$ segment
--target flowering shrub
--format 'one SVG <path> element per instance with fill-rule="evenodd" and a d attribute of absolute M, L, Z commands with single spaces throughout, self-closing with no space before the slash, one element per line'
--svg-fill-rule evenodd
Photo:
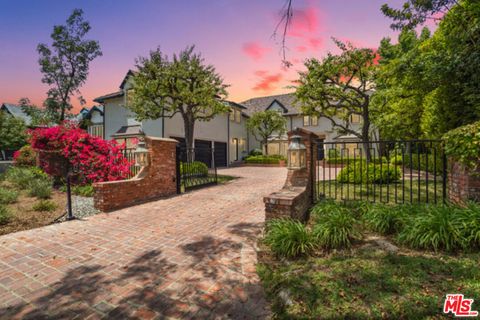
<path fill-rule="evenodd" d="M 129 175 L 131 163 L 124 157 L 121 151 L 122 146 L 120 146 L 114 141 L 107 141 L 97 137 L 90 135 L 85 131 L 70 123 L 64 123 L 63 125 L 47 128 L 38 128 L 30 132 L 30 143 L 33 148 L 40 151 L 56 152 L 62 157 L 64 161 L 77 168 L 84 183 L 120 180 L 124 179 Z M 54 174 L 56 170 L 50 163 L 42 163 L 43 170 L 50 174 Z"/>
<path fill-rule="evenodd" d="M 34 150 L 32 149 L 30 145 L 26 145 L 17 151 L 15 151 L 13 157 L 15 166 L 24 166 L 28 167 L 30 166 L 34 166 L 36 162 L 36 154 Z"/>

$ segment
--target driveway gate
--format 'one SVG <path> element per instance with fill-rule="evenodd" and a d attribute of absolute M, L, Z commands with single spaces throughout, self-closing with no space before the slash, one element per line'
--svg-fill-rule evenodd
<path fill-rule="evenodd" d="M 216 156 L 214 148 L 203 146 L 199 146 L 192 148 L 187 148 L 181 145 L 177 147 L 176 163 L 177 169 L 177 193 L 185 192 L 192 189 L 199 188 L 215 184 L 217 184 L 217 170 L 215 162 Z"/>
<path fill-rule="evenodd" d="M 446 182 L 447 176 L 447 160 L 440 140 L 403 140 L 397 141 L 341 142 L 323 142 L 325 158 L 314 162 L 317 166 L 313 180 L 315 200 L 324 199 L 347 200 L 363 200 L 372 202 L 393 203 L 432 203 L 445 202 L 447 198 Z"/>

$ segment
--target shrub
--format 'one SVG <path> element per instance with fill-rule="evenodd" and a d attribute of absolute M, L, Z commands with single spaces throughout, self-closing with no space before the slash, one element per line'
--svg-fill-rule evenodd
<path fill-rule="evenodd" d="M 339 158 L 340 156 L 340 154 L 339 150 L 335 149 L 328 149 L 327 152 L 327 158 Z"/>
<path fill-rule="evenodd" d="M 383 184 L 387 183 L 391 183 L 399 180 L 401 176 L 401 170 L 396 166 L 387 164 L 383 165 L 371 163 L 367 165 L 366 162 L 357 162 L 353 164 L 348 165 L 340 171 L 337 177 L 337 181 L 341 183 L 352 183 L 356 184 L 367 183 Z"/>
<path fill-rule="evenodd" d="M 249 153 L 250 156 L 257 156 L 261 155 L 259 156 L 263 155 L 263 154 L 262 150 L 258 149 L 252 149 Z"/>
<path fill-rule="evenodd" d="M 345 165 L 356 163 L 360 163 L 361 162 L 366 163 L 366 160 L 364 156 L 361 159 L 359 156 L 353 157 L 353 155 L 342 157 L 341 156 L 329 158 L 327 158 L 326 163 L 330 164 Z M 372 158 L 370 162 L 379 164 L 380 163 L 387 163 L 387 161 L 386 157 L 377 158 L 379 157 L 375 158 Z"/>
<path fill-rule="evenodd" d="M 443 137 L 445 144 L 445 153 L 451 156 L 456 160 L 462 163 L 472 169 L 476 169 L 480 158 L 480 120 L 472 124 L 459 127 L 448 132 Z"/>
<path fill-rule="evenodd" d="M 6 206 L 0 204 L 0 225 L 3 225 L 7 223 L 11 220 L 12 216 L 11 212 L 10 212 Z"/>
<path fill-rule="evenodd" d="M 379 233 L 383 235 L 392 234 L 401 231 L 405 222 L 406 214 L 405 210 L 400 209 L 404 206 L 391 206 L 383 204 L 372 204 L 366 209 L 363 215 L 364 220 L 366 224 L 371 230 Z"/>
<path fill-rule="evenodd" d="M 190 176 L 207 176 L 208 174 L 208 166 L 202 162 L 198 161 L 192 161 L 194 162 L 184 163 L 185 162 L 180 163 L 180 172 L 183 176 L 183 174 Z"/>
<path fill-rule="evenodd" d="M 279 158 L 271 156 L 266 156 L 260 155 L 262 156 L 252 156 L 246 157 L 244 161 L 247 163 L 262 164 L 278 164 L 279 162 Z"/>
<path fill-rule="evenodd" d="M 413 248 L 426 249 L 432 249 L 436 251 L 443 249 L 447 251 L 453 251 L 457 249 L 464 248 L 468 245 L 468 240 L 463 232 L 464 230 L 464 223 L 462 209 L 451 205 L 424 205 L 422 214 L 408 217 L 405 226 L 398 236 L 398 241 Z"/>
<path fill-rule="evenodd" d="M 16 187 L 22 189 L 27 189 L 31 181 L 37 179 L 50 181 L 49 176 L 43 172 L 40 168 L 36 167 L 10 167 L 7 171 L 5 175 L 6 180 L 11 183 Z"/>
<path fill-rule="evenodd" d="M 18 196 L 18 192 L 14 191 L 16 190 L 11 190 L 3 188 L 0 188 L 0 205 L 4 204 L 8 204 L 15 203 L 17 200 Z"/>
<path fill-rule="evenodd" d="M 55 210 L 56 210 L 57 206 L 53 201 L 49 200 L 40 200 L 40 201 L 34 204 L 32 208 L 34 211 L 41 212 L 51 212 Z"/>
<path fill-rule="evenodd" d="M 92 185 L 85 185 L 81 186 L 74 186 L 72 192 L 73 190 L 73 194 L 85 197 L 93 197 L 94 193 L 94 189 Z"/>
<path fill-rule="evenodd" d="M 265 239 L 265 243 L 270 247 L 273 253 L 280 257 L 293 258 L 303 255 L 310 254 L 315 248 L 314 240 L 312 236 L 301 222 L 288 219 L 278 219 L 270 222 L 267 226 L 267 231 Z"/>
<path fill-rule="evenodd" d="M 402 156 L 401 154 L 399 154 L 392 156 L 390 159 L 390 164 L 393 165 L 402 165 L 403 161 Z"/>
<path fill-rule="evenodd" d="M 419 154 L 417 153 L 407 154 L 404 155 L 404 166 L 407 168 L 411 168 L 415 170 L 427 171 L 431 173 L 435 173 L 439 175 L 443 173 L 443 165 L 441 153 L 437 151 L 436 160 L 433 154 Z"/>
<path fill-rule="evenodd" d="M 28 192 L 29 196 L 34 197 L 36 197 L 40 199 L 47 199 L 51 197 L 52 191 L 52 184 L 53 184 L 52 180 L 48 179 L 35 179 L 31 181 L 30 182 L 28 186 Z"/>
<path fill-rule="evenodd" d="M 33 148 L 42 152 L 56 152 L 62 160 L 67 161 L 73 166 L 77 168 L 80 174 L 78 175 L 84 179 L 82 182 L 97 182 L 119 180 L 125 179 L 129 175 L 131 162 L 123 156 L 121 148 L 115 141 L 107 141 L 98 137 L 94 137 L 78 127 L 68 122 L 58 126 L 47 128 L 39 128 L 31 131 L 30 141 Z M 56 168 L 47 161 L 43 161 L 41 164 L 45 172 L 58 175 Z"/>
<path fill-rule="evenodd" d="M 36 153 L 32 148 L 30 145 L 25 145 L 19 150 L 14 153 L 14 162 L 15 166 L 24 166 L 22 167 L 29 166 L 35 166 L 36 162 Z"/>
<path fill-rule="evenodd" d="M 468 248 L 480 247 L 480 204 L 473 202 L 468 203 L 466 208 L 464 208 L 463 213 L 460 219 L 462 223 L 462 234 L 466 241 Z"/>
<path fill-rule="evenodd" d="M 347 208 L 339 206 L 335 207 L 331 206 L 333 210 L 327 213 L 317 215 L 313 231 L 314 236 L 317 244 L 327 249 L 347 248 L 352 245 L 353 240 L 361 238 L 361 233 L 357 230 L 356 219 L 352 213 Z"/>

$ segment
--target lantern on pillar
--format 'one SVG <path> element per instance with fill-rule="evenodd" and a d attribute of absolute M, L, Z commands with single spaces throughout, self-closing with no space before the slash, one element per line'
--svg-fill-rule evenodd
<path fill-rule="evenodd" d="M 146 144 L 144 140 L 143 139 L 138 142 L 138 143 L 136 148 L 134 152 L 136 164 L 137 166 L 144 167 L 148 166 L 148 149 L 146 148 Z"/>
<path fill-rule="evenodd" d="M 303 142 L 301 136 L 295 135 L 290 138 L 290 143 L 288 147 L 288 168 L 297 170 L 302 169 L 306 167 L 306 147 Z"/>

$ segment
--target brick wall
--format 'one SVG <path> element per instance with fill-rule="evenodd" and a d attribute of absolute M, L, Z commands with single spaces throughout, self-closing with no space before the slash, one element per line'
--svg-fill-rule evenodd
<path fill-rule="evenodd" d="M 449 159 L 448 186 L 448 198 L 451 202 L 458 203 L 464 203 L 469 200 L 474 201 L 480 202 L 480 168 L 475 171 L 470 170 L 460 163 L 457 162 L 452 159 Z"/>
<path fill-rule="evenodd" d="M 169 196 L 176 194 L 176 146 L 178 142 L 172 139 L 156 138 L 145 137 L 149 154 L 149 165 L 141 170 L 137 176 L 129 180 L 106 182 L 94 184 L 95 193 L 94 196 L 94 204 L 97 209 L 106 212 Z"/>

